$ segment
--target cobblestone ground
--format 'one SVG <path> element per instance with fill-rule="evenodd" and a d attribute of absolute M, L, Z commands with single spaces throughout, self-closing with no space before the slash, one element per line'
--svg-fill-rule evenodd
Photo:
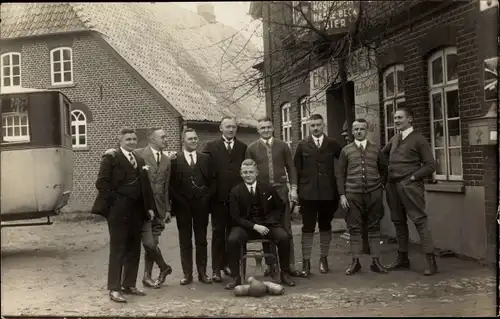
<path fill-rule="evenodd" d="M 432 277 L 423 277 L 423 257 L 417 252 L 412 253 L 412 270 L 395 272 L 385 275 L 376 274 L 369 271 L 369 257 L 363 258 L 363 271 L 356 276 L 348 277 L 343 273 L 350 262 L 347 243 L 336 233 L 332 244 L 330 260 L 331 273 L 323 276 L 317 272 L 311 279 L 297 279 L 297 287 L 286 289 L 286 294 L 278 297 L 250 298 L 235 298 L 219 284 L 205 285 L 196 282 L 189 287 L 178 285 L 181 275 L 176 226 L 170 223 L 161 239 L 161 247 L 167 260 L 174 268 L 174 273 L 168 277 L 166 285 L 159 290 L 149 290 L 147 296 L 131 298 L 128 304 L 121 305 L 109 301 L 105 287 L 108 252 L 108 236 L 106 223 L 84 220 L 78 222 L 61 220 L 50 226 L 2 229 L 2 277 L 2 315 L 22 315 L 43 316 L 47 315 L 128 316 L 446 316 L 492 316 L 496 314 L 495 269 L 470 261 L 466 261 L 455 258 L 438 258 L 440 273 Z M 395 245 L 387 244 L 383 247 L 382 262 L 390 262 L 395 254 Z M 297 262 L 300 268 L 300 227 L 294 226 Z M 313 267 L 317 269 L 317 248 L 313 253 Z M 249 274 L 253 274 L 253 266 L 249 263 Z"/>

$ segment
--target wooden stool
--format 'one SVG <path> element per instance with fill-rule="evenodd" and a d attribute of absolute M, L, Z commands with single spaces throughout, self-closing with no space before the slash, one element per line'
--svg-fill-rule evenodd
<path fill-rule="evenodd" d="M 248 258 L 254 258 L 256 262 L 255 270 L 263 273 L 262 263 L 262 259 L 266 257 L 271 257 L 278 266 L 278 272 L 279 270 L 279 260 L 276 254 L 277 250 L 276 244 L 272 241 L 268 239 L 253 239 L 255 240 L 250 240 L 243 246 L 241 250 L 240 261 L 240 273 L 241 279 L 244 283 L 246 280 L 246 262 Z M 268 243 L 271 249 L 269 253 L 264 253 L 262 245 L 264 243 Z M 259 249 L 248 249 L 247 245 L 250 244 L 256 244 L 254 243 L 261 244 Z"/>

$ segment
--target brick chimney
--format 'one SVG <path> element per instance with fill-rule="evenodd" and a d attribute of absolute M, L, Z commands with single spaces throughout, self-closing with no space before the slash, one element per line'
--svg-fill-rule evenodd
<path fill-rule="evenodd" d="M 214 12 L 214 8 L 212 4 L 208 3 L 203 3 L 205 4 L 199 4 L 197 7 L 197 13 L 203 17 L 207 22 L 212 23 L 216 23 L 216 17 Z"/>

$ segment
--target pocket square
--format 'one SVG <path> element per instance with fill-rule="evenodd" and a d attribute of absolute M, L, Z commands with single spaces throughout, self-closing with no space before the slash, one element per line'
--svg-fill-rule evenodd
<path fill-rule="evenodd" d="M 271 194 L 267 199 L 268 202 L 273 196 Z"/>

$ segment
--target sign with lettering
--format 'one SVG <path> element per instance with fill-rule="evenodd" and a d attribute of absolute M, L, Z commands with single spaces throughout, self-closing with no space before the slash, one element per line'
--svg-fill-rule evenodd
<path fill-rule="evenodd" d="M 379 95 L 378 73 L 376 69 L 372 69 L 352 76 L 350 80 L 354 81 L 354 97 L 356 118 L 364 118 L 368 123 L 368 139 L 380 146 L 380 136 Z"/>
<path fill-rule="evenodd" d="M 355 22 L 358 17 L 358 11 L 359 1 L 292 1 L 293 7 L 293 13 L 294 25 L 301 26 L 307 26 L 309 20 L 315 28 L 326 31 L 330 34 L 346 33 L 351 25 Z"/>
<path fill-rule="evenodd" d="M 310 101 L 310 114 L 316 113 L 322 115 L 324 119 L 325 125 L 325 135 L 328 131 L 327 114 L 327 102 L 326 91 L 332 82 L 334 82 L 336 77 L 338 73 L 331 62 L 324 65 L 310 72 L 310 95 L 309 93 Z"/>

